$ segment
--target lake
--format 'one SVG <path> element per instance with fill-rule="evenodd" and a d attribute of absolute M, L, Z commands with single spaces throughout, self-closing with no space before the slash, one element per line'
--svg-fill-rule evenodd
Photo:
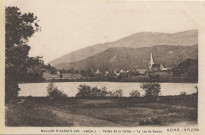
<path fill-rule="evenodd" d="M 102 88 L 104 85 L 107 89 L 107 91 L 122 89 L 123 91 L 123 96 L 128 97 L 130 92 L 133 90 L 137 90 L 139 91 L 141 96 L 145 95 L 144 94 L 144 92 L 140 87 L 140 83 L 136 82 L 125 83 L 119 82 L 57 82 L 56 81 L 55 86 L 57 86 L 59 90 L 61 90 L 70 97 L 74 97 L 77 94 L 78 90 L 78 86 L 81 84 L 86 84 L 92 87 L 97 86 L 98 88 Z M 182 91 L 188 93 L 186 94 L 191 94 L 195 92 L 196 92 L 195 86 L 198 85 L 195 83 L 161 83 L 161 94 L 159 94 L 163 96 L 170 95 L 179 95 Z M 47 94 L 47 87 L 49 83 L 20 83 L 19 86 L 21 90 L 19 92 L 19 96 L 38 96 L 36 97 L 42 96 L 46 96 Z"/>

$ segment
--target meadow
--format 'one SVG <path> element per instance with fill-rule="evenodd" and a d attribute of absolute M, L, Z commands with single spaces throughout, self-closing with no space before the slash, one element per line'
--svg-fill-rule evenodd
<path fill-rule="evenodd" d="M 11 102 L 6 105 L 6 126 L 34 126 L 63 127 L 67 126 L 71 127 L 124 127 L 147 126 L 190 126 L 197 125 L 197 110 L 198 112 L 197 102 L 198 100 L 196 95 L 182 95 L 180 96 L 160 96 L 156 99 L 149 99 L 146 97 L 139 97 L 135 98 L 131 97 L 121 97 L 89 98 L 85 98 L 69 97 L 61 101 L 52 101 L 45 97 L 19 97 L 19 102 Z"/>

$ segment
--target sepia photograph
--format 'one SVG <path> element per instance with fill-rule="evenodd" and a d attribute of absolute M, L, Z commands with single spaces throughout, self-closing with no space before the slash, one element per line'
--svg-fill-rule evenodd
<path fill-rule="evenodd" d="M 198 116 L 198 94 L 201 90 L 198 83 L 199 77 L 199 44 L 199 32 L 201 28 L 196 20 L 193 20 L 193 16 L 201 9 L 205 10 L 205 4 L 198 2 L 154 2 L 148 1 L 144 2 L 136 1 L 86 1 L 56 0 L 52 1 L 44 0 L 9 0 L 4 2 L 4 22 L 2 25 L 6 31 L 2 34 L 5 38 L 5 43 L 2 51 L 4 54 L 4 63 L 3 68 L 5 85 L 3 90 L 4 108 L 4 123 L 5 127 L 119 127 L 197 127 L 199 119 Z"/>

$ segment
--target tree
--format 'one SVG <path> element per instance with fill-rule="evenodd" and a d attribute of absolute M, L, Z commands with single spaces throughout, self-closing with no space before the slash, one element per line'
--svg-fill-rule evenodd
<path fill-rule="evenodd" d="M 106 97 L 108 93 L 107 90 L 107 88 L 105 86 L 101 88 L 100 98 L 101 97 Z"/>
<path fill-rule="evenodd" d="M 104 97 L 108 96 L 108 92 L 106 91 L 106 87 L 102 87 L 101 89 L 99 88 L 96 87 L 98 86 L 93 87 L 89 87 L 91 86 L 85 84 L 81 84 L 78 88 L 78 94 L 77 92 L 76 97 L 85 97 L 83 98 L 88 97 L 94 98 L 97 97 Z"/>
<path fill-rule="evenodd" d="M 53 82 L 49 83 L 51 84 L 48 84 L 47 90 L 48 94 L 48 96 L 50 99 L 51 100 L 61 100 L 66 98 L 68 96 L 65 94 L 57 88 Z"/>
<path fill-rule="evenodd" d="M 27 65 L 26 67 L 28 56 L 28 55 L 30 48 L 27 44 L 29 38 L 32 37 L 35 32 L 39 31 L 40 27 L 39 28 L 38 21 L 39 21 L 36 16 L 35 17 L 33 13 L 26 13 L 22 14 L 17 7 L 6 7 L 5 14 L 5 40 L 6 44 L 5 51 L 5 94 L 6 92 L 5 101 L 7 102 L 17 97 L 19 89 L 18 86 L 19 79 L 21 75 L 22 74 L 26 73 Z"/>
<path fill-rule="evenodd" d="M 186 59 L 186 60 L 178 64 L 178 65 L 175 69 L 174 67 L 173 74 L 176 75 L 186 75 L 187 77 L 188 78 L 193 80 L 191 81 L 198 81 L 198 59 L 194 60 L 195 59 Z"/>
<path fill-rule="evenodd" d="M 25 70 L 20 70 L 19 73 L 19 78 L 20 76 L 19 80 L 18 78 L 19 82 L 27 82 L 32 81 L 30 82 L 36 81 L 34 82 L 39 81 L 40 81 L 44 80 L 42 76 L 43 76 L 43 70 L 41 69 L 44 69 L 44 63 L 42 59 L 43 58 L 38 56 L 36 57 L 30 57 L 26 59 L 25 68 L 24 66 Z"/>
<path fill-rule="evenodd" d="M 91 97 L 91 87 L 90 86 L 85 84 L 81 84 L 78 88 L 78 94 L 77 92 L 76 97 Z"/>
<path fill-rule="evenodd" d="M 51 65 L 49 64 L 47 65 L 45 65 L 45 67 L 47 70 L 51 70 Z"/>
<path fill-rule="evenodd" d="M 87 76 L 87 71 L 85 70 L 81 70 L 80 73 L 83 77 Z"/>
<path fill-rule="evenodd" d="M 112 94 L 113 97 L 122 97 L 123 96 L 123 92 L 120 88 L 119 90 L 114 91 Z"/>
<path fill-rule="evenodd" d="M 133 91 L 129 93 L 130 97 L 140 97 L 140 93 L 136 90 L 133 90 Z"/>
<path fill-rule="evenodd" d="M 50 72 L 51 70 L 51 74 L 56 74 L 57 72 L 56 68 L 55 67 L 51 67 Z"/>
<path fill-rule="evenodd" d="M 76 68 L 75 74 L 79 74 L 79 72 Z"/>
<path fill-rule="evenodd" d="M 147 83 L 142 83 L 140 87 L 141 88 L 145 91 L 145 96 L 150 97 L 157 97 L 161 91 L 160 92 L 161 88 L 161 87 L 159 83 L 157 82 L 145 82 Z"/>
<path fill-rule="evenodd" d="M 17 7 L 6 7 L 5 17 L 6 27 L 6 31 L 5 35 L 6 41 L 6 64 L 13 64 L 19 66 L 22 64 L 24 64 L 27 57 L 28 57 L 28 53 L 30 49 L 30 48 L 27 44 L 29 38 L 32 37 L 35 32 L 39 31 L 39 27 L 38 22 L 39 21 L 36 16 L 35 17 L 33 13 L 28 13 L 22 14 Z"/>
<path fill-rule="evenodd" d="M 91 91 L 91 97 L 100 97 L 101 95 L 101 89 L 97 88 L 97 86 L 95 87 L 93 87 Z"/>
<path fill-rule="evenodd" d="M 195 88 L 196 92 L 193 93 L 198 96 L 198 86 L 196 84 Z"/>
<path fill-rule="evenodd" d="M 187 94 L 185 91 L 181 91 L 180 96 L 186 96 Z"/>
<path fill-rule="evenodd" d="M 73 68 L 71 68 L 70 71 L 71 74 L 74 74 L 75 73 L 75 69 Z"/>
<path fill-rule="evenodd" d="M 5 101 L 6 103 L 12 99 L 15 99 L 18 95 L 18 91 L 20 90 L 18 86 L 18 82 L 16 78 L 14 77 L 13 77 L 15 73 L 15 69 L 14 71 L 13 67 L 8 67 L 10 68 L 6 68 L 5 71 Z"/>

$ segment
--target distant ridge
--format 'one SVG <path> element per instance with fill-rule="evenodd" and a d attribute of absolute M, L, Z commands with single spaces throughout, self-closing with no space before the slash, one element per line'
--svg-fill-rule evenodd
<path fill-rule="evenodd" d="M 102 52 L 90 57 L 83 60 L 78 61 L 70 63 L 62 63 L 57 66 L 58 69 L 69 69 L 73 68 L 79 70 L 83 70 L 81 69 L 87 70 L 91 68 L 95 69 L 106 70 L 106 69 L 113 70 L 117 70 L 121 69 L 128 70 L 132 70 L 138 68 L 142 68 L 147 69 L 151 52 L 152 52 L 153 56 L 154 62 L 159 64 L 163 64 L 164 67 L 174 67 L 176 66 L 183 61 L 189 58 L 193 59 L 197 59 L 198 57 L 198 45 L 188 46 L 182 46 L 162 45 L 158 45 L 160 46 L 146 47 L 139 48 L 121 47 L 116 47 L 110 48 Z"/>
<path fill-rule="evenodd" d="M 112 47 L 129 47 L 133 48 L 150 47 L 158 45 L 165 45 L 184 46 L 188 46 L 197 45 L 198 43 L 198 30 L 190 30 L 188 31 L 180 32 L 171 34 L 167 33 L 163 33 L 143 32 L 137 33 L 133 35 L 129 36 L 113 42 L 110 42 L 102 44 L 98 44 L 84 48 L 78 50 L 67 54 L 56 59 L 50 62 L 51 65 L 57 68 L 65 68 L 67 64 L 83 60 L 102 52 Z"/>

